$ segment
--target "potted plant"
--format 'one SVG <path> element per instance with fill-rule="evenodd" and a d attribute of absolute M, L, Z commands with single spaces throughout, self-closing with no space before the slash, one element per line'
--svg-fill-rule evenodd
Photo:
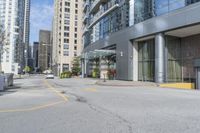
<path fill-rule="evenodd" d="M 114 80 L 116 75 L 116 69 L 108 69 L 107 74 L 109 80 Z"/>

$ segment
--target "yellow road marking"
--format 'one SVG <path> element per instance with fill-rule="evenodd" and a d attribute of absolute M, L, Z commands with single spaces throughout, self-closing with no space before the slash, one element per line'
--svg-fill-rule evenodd
<path fill-rule="evenodd" d="M 50 89 L 48 90 L 52 91 L 57 94 L 57 95 L 63 99 L 62 101 L 54 102 L 46 104 L 33 107 L 21 109 L 0 109 L 0 113 L 5 113 L 18 112 L 22 112 L 33 111 L 45 108 L 54 106 L 65 102 L 69 100 L 68 99 L 67 96 L 66 96 L 62 94 L 53 87 L 45 80 L 44 82 L 47 87 L 49 87 L 46 89 Z"/>
<path fill-rule="evenodd" d="M 65 101 L 69 101 L 68 100 L 67 96 L 66 96 L 58 91 L 53 87 L 52 87 L 45 79 L 44 82 L 48 88 L 50 90 L 54 92 Z"/>
<path fill-rule="evenodd" d="M 95 88 L 87 88 L 85 89 L 84 90 L 84 91 L 93 92 L 97 92 L 97 89 Z"/>
<path fill-rule="evenodd" d="M 45 108 L 54 106 L 65 102 L 63 101 L 59 101 L 57 102 L 51 103 L 43 105 L 33 107 L 22 109 L 12 109 L 0 110 L 0 113 L 5 113 L 18 112 L 22 112 L 33 111 Z"/>

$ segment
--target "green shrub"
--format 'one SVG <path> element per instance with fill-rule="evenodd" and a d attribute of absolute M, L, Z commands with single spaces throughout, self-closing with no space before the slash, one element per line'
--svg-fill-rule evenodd
<path fill-rule="evenodd" d="M 72 74 L 70 71 L 68 71 L 61 73 L 60 76 L 61 79 L 66 78 L 71 78 Z"/>
<path fill-rule="evenodd" d="M 95 78 L 99 78 L 100 76 L 100 72 L 99 68 L 94 68 L 92 72 L 92 77 Z"/>

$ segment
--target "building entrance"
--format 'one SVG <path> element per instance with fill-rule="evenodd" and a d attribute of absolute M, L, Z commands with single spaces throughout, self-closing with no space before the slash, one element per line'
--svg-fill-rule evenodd
<path fill-rule="evenodd" d="M 155 48 L 154 39 L 149 40 L 140 42 L 138 42 L 138 77 L 139 81 L 154 81 L 155 79 Z"/>

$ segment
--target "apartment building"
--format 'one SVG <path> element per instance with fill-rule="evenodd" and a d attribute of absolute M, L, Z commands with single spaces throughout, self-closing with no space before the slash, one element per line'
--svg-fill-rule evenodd
<path fill-rule="evenodd" d="M 54 11 L 53 32 L 53 38 L 52 59 L 52 63 L 53 69 L 55 74 L 58 75 L 63 72 L 68 71 L 70 71 L 72 66 L 72 62 L 73 58 L 81 55 L 82 45 L 82 0 L 55 0 L 54 3 Z"/>
<path fill-rule="evenodd" d="M 12 73 L 16 74 L 21 73 L 25 65 L 26 60 L 25 58 L 25 54 L 29 54 L 25 51 L 28 51 L 28 47 L 26 47 L 29 43 L 29 24 L 30 4 L 30 0 L 0 0 L 0 23 L 3 27 L 4 32 L 5 30 L 6 44 L 2 49 L 1 56 L 1 61 L 2 71 L 6 73 Z"/>
<path fill-rule="evenodd" d="M 94 59 L 99 59 L 100 69 L 101 72 L 105 71 L 105 66 L 103 66 L 105 58 L 112 57 L 112 65 L 113 69 L 116 69 L 116 78 L 120 80 L 149 81 L 160 83 L 167 82 L 191 82 L 200 81 L 198 77 L 199 70 L 200 48 L 200 19 L 199 15 L 200 9 L 200 0 L 124 0 L 85 0 L 85 4 L 83 11 L 86 18 L 83 22 L 85 26 L 85 29 L 83 33 L 83 39 L 84 45 L 83 56 L 84 60 L 82 63 L 84 67 L 83 74 L 90 76 L 93 68 Z"/>

